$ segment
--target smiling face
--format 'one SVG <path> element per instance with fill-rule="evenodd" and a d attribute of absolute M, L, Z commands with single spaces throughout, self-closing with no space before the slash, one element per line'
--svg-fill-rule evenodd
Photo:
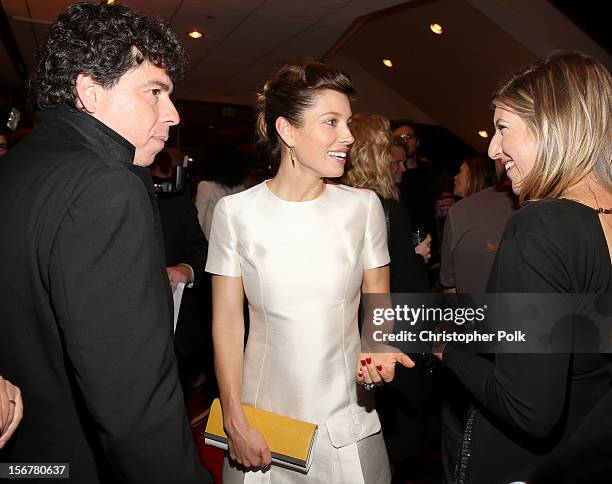
<path fill-rule="evenodd" d="M 140 65 L 124 74 L 115 85 L 108 89 L 99 89 L 95 109 L 92 115 L 118 133 L 135 146 L 136 150 L 134 165 L 147 166 L 153 162 L 156 154 L 162 150 L 169 135 L 169 127 L 179 123 L 179 116 L 170 98 L 172 87 L 172 82 L 164 70 L 146 61 Z"/>
<path fill-rule="evenodd" d="M 339 177 L 343 174 L 347 154 L 354 139 L 349 129 L 349 125 L 352 114 L 349 100 L 346 95 L 332 90 L 325 90 L 316 96 L 314 104 L 303 112 L 303 122 L 301 127 L 293 127 L 293 136 L 295 156 L 295 162 L 300 164 L 302 168 L 320 178 L 327 177 Z"/>
<path fill-rule="evenodd" d="M 490 143 L 488 153 L 490 158 L 502 163 L 511 182 L 514 193 L 519 194 L 522 181 L 528 174 L 534 166 L 537 154 L 537 145 L 528 127 L 518 115 L 500 107 L 496 107 L 494 117 L 495 133 Z"/>
<path fill-rule="evenodd" d="M 467 163 L 463 162 L 460 168 L 459 172 L 454 178 L 454 195 L 461 197 L 465 197 L 465 196 L 470 178 L 470 170 Z"/>

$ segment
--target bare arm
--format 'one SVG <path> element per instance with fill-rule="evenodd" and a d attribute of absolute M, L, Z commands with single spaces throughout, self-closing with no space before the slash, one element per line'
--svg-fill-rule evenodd
<path fill-rule="evenodd" d="M 390 347 L 385 347 L 378 353 L 361 353 L 360 360 L 357 364 L 357 379 L 358 383 L 371 383 L 380 384 L 382 381 L 389 382 L 393 380 L 395 375 L 395 366 L 398 362 L 406 367 L 413 367 L 414 363 L 408 356 Z M 362 292 L 374 294 L 388 294 L 390 291 L 390 276 L 389 265 L 386 266 L 365 270 L 362 285 Z M 392 304 L 390 296 L 387 304 L 390 306 Z"/>
<path fill-rule="evenodd" d="M 244 295 L 241 277 L 231 277 L 214 275 L 212 281 L 213 321 L 212 325 L 215 359 L 215 367 L 219 388 L 225 429 L 228 436 L 230 457 L 245 467 L 258 467 L 268 465 L 271 461 L 269 449 L 264 439 L 256 430 L 249 426 L 241 406 L 244 340 L 244 328 L 243 305 Z"/>
<path fill-rule="evenodd" d="M 363 293 L 390 293 L 390 276 L 389 265 L 384 265 L 386 266 L 365 270 L 363 275 L 362 290 Z"/>

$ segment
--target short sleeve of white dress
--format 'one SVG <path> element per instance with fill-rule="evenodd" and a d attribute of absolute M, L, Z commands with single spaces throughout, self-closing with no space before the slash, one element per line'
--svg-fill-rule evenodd
<path fill-rule="evenodd" d="M 378 197 L 374 192 L 370 192 L 370 197 L 363 253 L 363 263 L 364 270 L 371 269 L 384 266 L 390 262 L 387 241 L 387 227 L 383 207 Z"/>
<path fill-rule="evenodd" d="M 213 274 L 233 277 L 237 277 L 241 276 L 240 258 L 237 246 L 238 246 L 237 235 L 232 223 L 225 198 L 222 198 L 217 204 L 213 214 L 206 267 L 205 271 Z"/>

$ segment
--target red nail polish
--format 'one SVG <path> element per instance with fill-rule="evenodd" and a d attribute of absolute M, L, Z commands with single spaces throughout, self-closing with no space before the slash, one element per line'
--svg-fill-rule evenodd
<path fill-rule="evenodd" d="M 367 357 L 369 358 L 366 358 L 366 362 L 369 366 L 372 362 L 372 361 L 371 357 Z"/>
<path fill-rule="evenodd" d="M 360 360 L 361 366 L 366 366 L 366 360 L 362 359 Z"/>
<path fill-rule="evenodd" d="M 358 373 L 358 377 L 362 377 L 363 375 L 362 371 L 359 371 Z"/>
<path fill-rule="evenodd" d="M 376 368 L 379 372 L 382 371 L 383 367 L 382 365 L 376 365 Z"/>

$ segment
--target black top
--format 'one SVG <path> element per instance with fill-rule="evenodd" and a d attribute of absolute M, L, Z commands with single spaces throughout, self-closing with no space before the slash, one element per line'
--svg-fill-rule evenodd
<path fill-rule="evenodd" d="M 404 207 L 397 200 L 381 199 L 386 217 L 388 217 L 387 225 L 388 233 L 388 247 L 390 255 L 390 284 L 391 292 L 398 293 L 408 293 L 425 292 L 429 290 L 429 283 L 423 257 L 416 253 L 412 244 L 411 235 L 413 230 L 410 216 Z"/>
<path fill-rule="evenodd" d="M 194 288 L 185 288 L 182 298 L 174 340 L 181 381 L 186 382 L 194 378 L 201 369 L 207 355 L 210 334 L 205 334 L 203 320 L 209 311 L 203 312 L 198 300 L 201 295 L 201 290 L 210 289 L 210 277 L 204 273 L 208 246 L 197 217 L 197 211 L 187 186 L 183 191 L 175 193 L 158 193 L 157 196 L 165 249 L 165 266 L 174 266 L 181 263 L 189 264 L 194 272 Z M 160 183 L 168 180 L 154 177 L 154 181 Z M 201 282 L 206 287 L 198 288 Z M 211 297 L 205 293 L 207 301 Z"/>
<path fill-rule="evenodd" d="M 210 482 L 197 456 L 177 378 L 176 364 L 172 344 L 172 300 L 166 272 L 157 210 L 148 169 L 133 165 L 134 147 L 121 136 L 91 116 L 66 105 L 40 113 L 32 135 L 22 140 L 3 160 L 3 188 L 0 192 L 0 218 L 3 224 L 0 251 L 3 269 L 0 275 L 0 373 L 22 389 L 25 417 L 6 447 L 0 451 L 0 461 L 19 463 L 70 463 L 71 482 Z"/>
<path fill-rule="evenodd" d="M 414 227 L 425 231 L 431 235 L 432 239 L 432 260 L 439 260 L 439 248 L 440 244 L 438 239 L 439 231 L 436 214 L 435 203 L 440 194 L 437 178 L 432 168 L 431 163 L 419 159 L 417 167 L 408 169 L 404 172 L 400 189 L 400 201 L 409 213 Z"/>
<path fill-rule="evenodd" d="M 609 402 L 610 378 L 607 372 L 608 360 L 605 354 L 584 354 L 497 354 L 493 361 L 482 356 L 465 352 L 458 345 L 447 345 L 443 359 L 472 394 L 476 408 L 470 428 L 471 449 L 469 443 L 462 456 L 465 460 L 469 456 L 467 467 L 459 476 L 464 482 L 493 484 L 529 478 L 541 462 L 561 449 L 602 398 Z M 604 293 L 612 290 L 611 262 L 604 233 L 595 210 L 573 201 L 558 199 L 530 203 L 511 217 L 506 227 L 488 284 L 488 292 L 573 293 Z M 575 470 L 584 465 L 576 459 L 572 464 Z M 590 438 L 589 434 L 582 432 L 584 438 Z"/>

